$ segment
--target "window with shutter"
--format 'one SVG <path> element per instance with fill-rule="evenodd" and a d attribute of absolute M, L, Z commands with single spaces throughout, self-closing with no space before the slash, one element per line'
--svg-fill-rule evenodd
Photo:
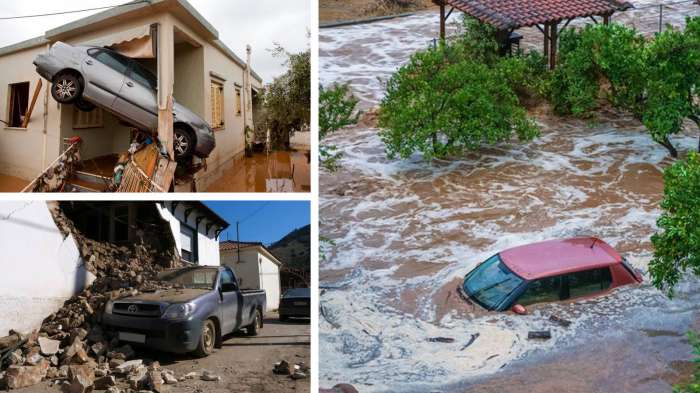
<path fill-rule="evenodd" d="M 240 88 L 236 88 L 236 100 L 235 107 L 237 116 L 241 116 L 242 112 L 241 95 L 241 90 Z"/>
<path fill-rule="evenodd" d="M 216 129 L 220 129 L 224 127 L 224 89 L 223 84 L 212 80 L 211 85 L 211 92 L 212 128 Z"/>

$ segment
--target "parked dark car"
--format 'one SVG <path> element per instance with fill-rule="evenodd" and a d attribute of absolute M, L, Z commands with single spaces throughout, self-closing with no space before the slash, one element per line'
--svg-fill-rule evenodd
<path fill-rule="evenodd" d="M 292 288 L 285 291 L 281 297 L 279 305 L 279 320 L 284 321 L 291 317 L 310 318 L 311 303 L 310 300 L 310 288 Z"/>
<path fill-rule="evenodd" d="M 162 272 L 160 277 L 163 281 L 175 285 L 173 289 L 161 290 L 108 302 L 103 317 L 103 324 L 107 330 L 115 332 L 120 341 L 138 344 L 168 352 L 181 353 L 195 352 L 198 356 L 207 356 L 212 352 L 214 347 L 220 347 L 223 336 L 245 328 L 247 335 L 256 335 L 259 329 L 263 327 L 263 312 L 266 306 L 266 295 L 264 290 L 241 290 L 236 276 L 229 267 L 189 267 Z"/>
<path fill-rule="evenodd" d="M 153 74 L 136 61 L 109 49 L 91 46 L 72 46 L 58 41 L 47 53 L 38 55 L 34 61 L 38 73 L 44 78 L 52 82 L 51 94 L 56 101 L 62 104 L 75 104 L 77 108 L 83 111 L 90 111 L 96 105 L 131 123 L 139 129 L 154 131 L 158 126 L 157 80 Z M 173 109 L 174 121 L 174 149 L 177 158 L 185 158 L 194 155 L 207 158 L 215 146 L 214 132 L 205 120 L 175 101 Z"/>
<path fill-rule="evenodd" d="M 474 303 L 489 311 L 502 311 L 510 309 L 517 313 L 526 313 L 525 306 L 539 303 L 563 301 L 573 299 L 598 296 L 606 293 L 617 287 L 642 282 L 642 276 L 621 257 L 611 246 L 600 239 L 590 237 L 559 240 L 553 240 L 516 247 L 501 252 L 491 257 L 467 274 L 458 292 L 469 302 Z"/>

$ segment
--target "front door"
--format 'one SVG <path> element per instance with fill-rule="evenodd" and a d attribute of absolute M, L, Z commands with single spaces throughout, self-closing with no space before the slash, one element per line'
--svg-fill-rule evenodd
<path fill-rule="evenodd" d="M 238 329 L 240 324 L 237 313 L 239 308 L 239 292 L 237 284 L 233 274 L 228 267 L 221 272 L 219 280 L 220 296 L 222 315 L 221 328 L 222 326 L 222 334 L 228 334 Z"/>

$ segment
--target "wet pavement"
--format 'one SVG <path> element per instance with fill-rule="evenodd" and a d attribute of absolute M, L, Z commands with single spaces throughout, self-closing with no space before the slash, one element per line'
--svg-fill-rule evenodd
<path fill-rule="evenodd" d="M 207 175 L 206 186 L 202 188 L 207 192 L 310 192 L 310 169 L 307 152 L 303 151 L 276 151 L 269 154 L 261 153 L 256 153 L 250 158 L 244 157 L 234 160 L 212 173 Z"/>
<path fill-rule="evenodd" d="M 506 143 L 463 156 L 426 163 L 417 155 L 402 161 L 388 161 L 376 129 L 360 125 L 333 134 L 326 143 L 337 145 L 344 156 L 338 174 L 321 173 L 321 234 L 333 241 L 325 246 L 326 259 L 320 269 L 322 315 L 320 328 L 321 386 L 350 381 L 365 391 L 476 391 L 526 391 L 543 392 L 565 391 L 596 392 L 620 391 L 641 392 L 670 391 L 670 385 L 686 374 L 691 353 L 684 333 L 696 324 L 700 298 L 700 285 L 695 278 L 683 283 L 673 301 L 647 284 L 622 288 L 605 297 L 573 303 L 542 305 L 526 316 L 503 313 L 481 316 L 464 309 L 453 291 L 463 276 L 480 262 L 502 249 L 540 240 L 580 236 L 598 236 L 610 243 L 644 273 L 651 256 L 650 236 L 655 232 L 663 186 L 662 170 L 672 162 L 664 148 L 652 141 L 641 124 L 624 114 L 607 109 L 596 119 L 587 121 L 554 117 L 545 106 L 531 111 L 543 130 L 541 137 L 526 145 Z M 350 82 L 367 110 L 382 100 L 383 82 L 416 50 L 426 47 L 436 32 L 437 18 L 433 11 L 395 20 L 321 31 L 321 83 Z M 683 154 L 697 146 L 698 130 L 690 126 L 688 132 L 672 139 Z M 552 330 L 551 340 L 527 340 L 529 330 Z M 568 329 L 547 321 L 552 314 L 572 321 Z M 455 338 L 453 343 L 436 343 L 428 340 L 435 337 Z M 541 38 L 523 45 L 538 46 Z"/>

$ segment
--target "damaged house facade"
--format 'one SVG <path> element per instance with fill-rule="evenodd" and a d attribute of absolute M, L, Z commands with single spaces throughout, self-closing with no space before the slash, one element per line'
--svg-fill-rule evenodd
<path fill-rule="evenodd" d="M 225 167 L 244 155 L 246 143 L 246 129 L 254 129 L 253 113 L 264 82 L 250 67 L 250 47 L 244 61 L 219 40 L 219 32 L 185 0 L 151 0 L 130 3 L 79 20 L 48 31 L 43 36 L 0 49 L 0 105 L 3 109 L 0 119 L 5 123 L 0 126 L 0 173 L 31 181 L 52 164 L 67 148 L 67 141 L 77 136 L 82 140 L 80 154 L 83 161 L 91 161 L 80 170 L 94 177 L 110 178 L 119 154 L 128 150 L 136 132 L 130 124 L 99 107 L 90 112 L 79 111 L 74 105 L 61 105 L 50 96 L 51 81 L 42 80 L 32 63 L 37 55 L 46 53 L 53 44 L 62 42 L 72 45 L 86 45 L 109 48 L 133 59 L 157 76 L 159 117 L 158 138 L 172 154 L 172 115 L 168 126 L 167 112 L 170 97 L 207 121 L 214 131 L 216 146 L 204 163 L 195 156 L 193 166 L 200 168 L 187 183 L 176 187 L 176 191 L 190 191 L 194 188 L 205 189 Z"/>
<path fill-rule="evenodd" d="M 144 275 L 153 267 L 164 268 L 187 265 L 220 265 L 218 235 L 230 224 L 200 202 L 58 202 L 26 201 L 0 203 L 0 233 L 5 234 L 0 241 L 5 256 L 0 260 L 4 273 L 0 279 L 0 309 L 4 315 L 0 322 L 0 337 L 12 329 L 22 332 L 28 332 L 39 327 L 45 318 L 58 310 L 66 300 L 81 292 L 98 277 L 118 277 L 121 271 L 126 272 L 122 280 L 140 283 L 139 276 Z"/>

